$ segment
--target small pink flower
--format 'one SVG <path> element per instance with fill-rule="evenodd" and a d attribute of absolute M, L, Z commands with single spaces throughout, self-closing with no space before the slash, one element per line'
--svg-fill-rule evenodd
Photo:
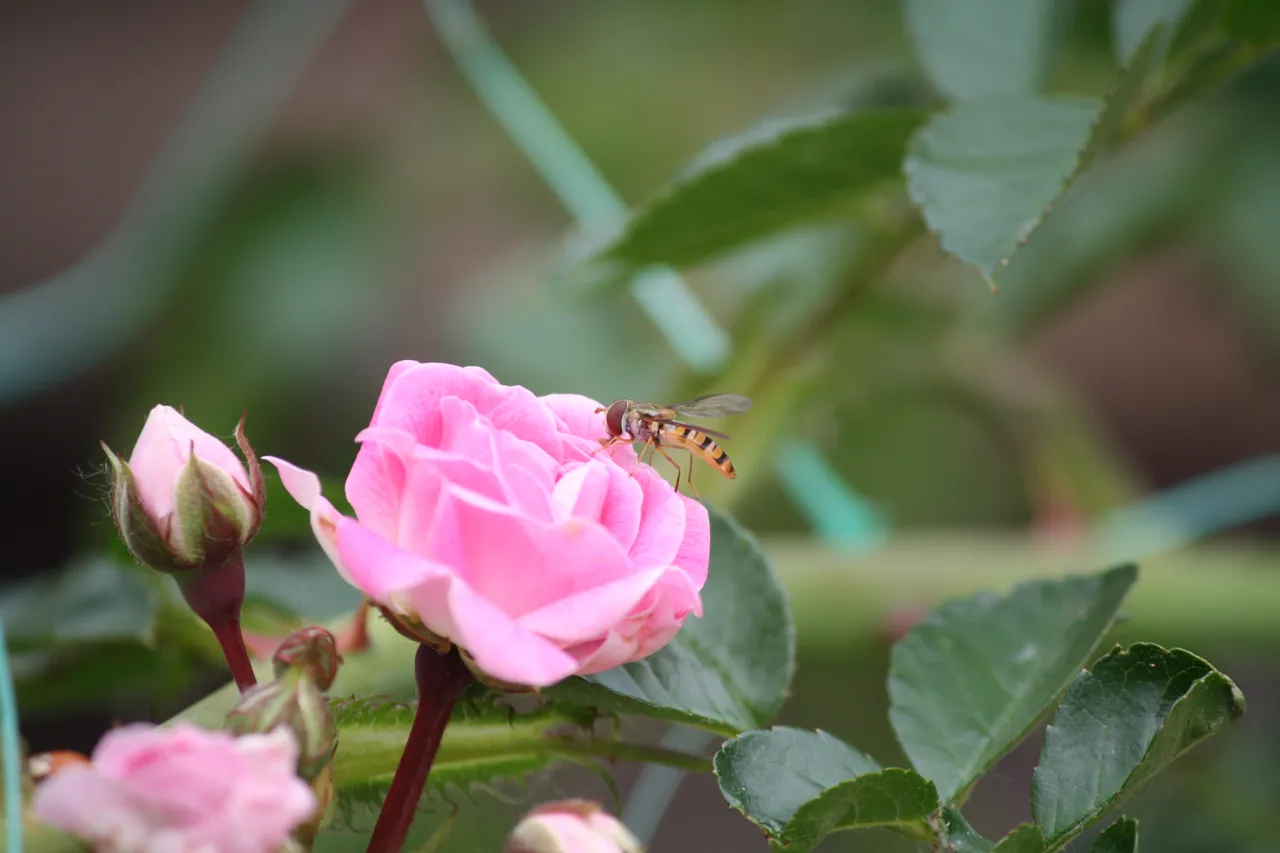
<path fill-rule="evenodd" d="M 671 640 L 689 614 L 701 615 L 700 591 L 707 577 L 710 543 L 709 520 L 703 505 L 679 494 L 626 445 L 593 455 L 607 433 L 597 402 L 574 394 L 539 398 L 523 388 L 503 386 L 481 368 L 400 361 L 391 368 L 369 427 L 356 437 L 363 444 L 345 486 L 358 520 L 342 517 L 322 495 L 316 475 L 272 458 L 292 496 L 311 511 L 315 535 L 345 578 L 388 611 L 462 647 L 483 674 L 505 683 L 542 687 L 571 675 L 597 672 L 652 654 Z"/>
<path fill-rule="evenodd" d="M 531 811 L 515 828 L 507 840 L 503 853 L 643 853 L 643 846 L 622 823 L 607 813 L 597 803 L 581 800 L 567 800 L 543 805 Z"/>
<path fill-rule="evenodd" d="M 294 828 L 313 815 L 317 801 L 310 787 L 296 776 L 297 749 L 292 733 L 283 727 L 268 734 L 237 737 L 180 723 L 169 730 L 136 724 L 106 733 L 94 751 L 91 764 L 69 766 L 37 787 L 32 807 L 35 818 L 88 841 L 96 853 L 275 853 L 285 844 Z"/>

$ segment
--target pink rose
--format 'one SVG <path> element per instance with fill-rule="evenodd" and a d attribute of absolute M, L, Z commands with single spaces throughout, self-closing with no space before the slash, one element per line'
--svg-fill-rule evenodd
<path fill-rule="evenodd" d="M 503 853 L 643 853 L 643 846 L 622 823 L 607 813 L 596 803 L 583 800 L 567 800 L 540 806 L 531 811 L 515 828 L 507 840 Z"/>
<path fill-rule="evenodd" d="M 110 731 L 97 745 L 89 765 L 71 765 L 37 787 L 32 807 L 35 818 L 88 841 L 98 853 L 275 853 L 284 845 L 293 829 L 312 815 L 318 804 L 310 787 L 296 776 L 297 748 L 291 731 L 282 728 L 265 735 L 235 736 L 179 723 L 170 730 L 139 724 Z"/>
<path fill-rule="evenodd" d="M 287 490 L 311 512 L 316 537 L 346 579 L 391 613 L 461 646 L 483 673 L 505 683 L 545 687 L 573 674 L 590 674 L 650 655 L 671 640 L 689 614 L 701 615 L 700 591 L 707 577 L 710 542 L 709 520 L 703 505 L 679 494 L 626 445 L 593 456 L 607 432 L 596 401 L 572 394 L 538 398 L 524 388 L 503 386 L 480 368 L 400 361 L 390 369 L 369 427 L 356 436 L 362 445 L 345 487 L 358 520 L 343 517 L 322 497 L 316 475 L 274 458 Z"/>

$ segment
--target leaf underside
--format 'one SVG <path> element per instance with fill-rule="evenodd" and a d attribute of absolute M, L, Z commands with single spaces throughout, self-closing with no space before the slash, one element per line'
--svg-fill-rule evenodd
<path fill-rule="evenodd" d="M 922 64 L 934 85 L 951 100 L 958 101 L 1035 92 L 1043 80 L 1051 55 L 1054 0 L 967 0 L 963 4 L 947 0 L 906 0 L 905 10 L 908 27 Z"/>
<path fill-rule="evenodd" d="M 912 137 L 904 164 L 909 194 L 946 251 L 973 266 L 992 284 L 1025 240 L 1037 229 L 1053 205 L 1094 158 L 1119 143 L 1131 107 L 1156 64 L 1163 26 L 1157 26 L 1142 44 L 1111 95 L 1105 99 L 1024 94 L 1001 95 L 963 102 L 934 117 Z"/>

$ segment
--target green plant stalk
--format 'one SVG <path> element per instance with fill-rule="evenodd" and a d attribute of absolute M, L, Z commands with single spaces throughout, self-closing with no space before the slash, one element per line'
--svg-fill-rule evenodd
<path fill-rule="evenodd" d="M 647 762 L 697 772 L 712 772 L 710 759 L 658 747 L 615 740 L 610 738 L 551 736 L 540 730 L 522 729 L 517 719 L 516 725 L 474 728 L 460 727 L 452 738 L 446 735 L 436 760 L 443 765 L 461 761 L 478 764 L 526 756 L 553 757 L 586 764 L 593 760 Z M 404 748 L 405 739 L 402 730 L 356 726 L 341 731 L 341 749 L 335 754 L 334 771 L 336 779 L 370 781 L 390 777 Z"/>
<path fill-rule="evenodd" d="M 1101 547 L 1085 542 L 1042 546 L 1022 535 L 903 534 L 872 554 L 851 554 L 800 540 L 773 539 L 763 542 L 789 595 L 798 627 L 802 654 L 826 651 L 842 655 L 872 651 L 884 642 L 887 623 L 907 609 L 927 609 L 949 599 L 979 591 L 1005 589 L 1022 580 L 1090 571 L 1117 561 Z M 1142 575 L 1126 605 L 1123 634 L 1171 645 L 1229 643 L 1233 646 L 1272 651 L 1280 648 L 1280 584 L 1271 572 L 1280 556 L 1276 549 L 1202 545 L 1142 560 Z M 379 618 L 370 622 L 370 647 L 366 652 L 349 654 L 329 694 L 334 697 L 385 695 L 405 702 L 414 696 L 411 661 L 416 647 Z M 239 694 L 229 683 L 173 718 L 213 728 L 220 727 Z M 270 664 L 256 663 L 259 677 L 270 678 Z M 346 620 L 342 616 L 329 627 L 340 627 Z M 448 732 L 441 750 L 451 748 Z"/>

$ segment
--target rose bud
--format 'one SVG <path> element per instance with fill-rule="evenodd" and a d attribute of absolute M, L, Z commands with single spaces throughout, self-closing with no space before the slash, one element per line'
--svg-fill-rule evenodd
<path fill-rule="evenodd" d="M 302 669 L 321 691 L 326 691 L 332 684 L 342 660 L 337 648 L 337 642 L 332 633 L 319 626 L 312 626 L 300 630 L 286 638 L 275 651 L 272 659 L 275 677 L 282 678 L 287 671 L 296 668 Z"/>
<path fill-rule="evenodd" d="M 545 804 L 534 809 L 517 825 L 507 840 L 503 853 L 643 853 L 644 848 L 622 823 L 604 811 L 598 803 L 582 800 L 567 800 Z"/>
<path fill-rule="evenodd" d="M 248 469 L 223 442 L 196 427 L 170 406 L 157 406 L 152 410 L 127 464 L 103 444 L 114 475 L 112 506 L 114 520 L 126 546 L 141 564 L 174 575 L 189 606 L 215 633 L 241 691 L 256 683 L 240 628 L 240 616 L 245 586 L 241 549 L 257 532 L 265 506 L 265 489 L 257 459 L 243 432 L 243 419 L 236 429 L 236 439 L 248 462 Z"/>
<path fill-rule="evenodd" d="M 37 786 L 31 808 L 34 818 L 88 842 L 96 853 L 147 853 L 161 849 L 221 853 L 276 853 L 290 843 L 290 834 L 313 814 L 318 804 L 314 792 L 294 774 L 298 751 L 291 732 L 282 729 L 238 738 L 226 732 L 205 730 L 185 723 L 166 728 L 132 724 L 107 733 L 94 750 L 91 763 L 67 767 Z"/>
<path fill-rule="evenodd" d="M 307 781 L 315 779 L 329 764 L 337 742 L 337 730 L 328 699 L 312 677 L 310 661 L 304 658 L 296 666 L 282 665 L 277 659 L 277 680 L 256 685 L 245 692 L 228 716 L 225 728 L 235 734 L 266 733 L 284 725 L 293 731 L 299 747 L 298 774 Z"/>
<path fill-rule="evenodd" d="M 241 422 L 235 436 L 249 463 L 248 469 L 221 440 L 197 428 L 172 407 L 158 406 L 152 410 L 127 464 L 103 444 L 114 475 L 112 506 L 115 523 L 127 547 L 142 564 L 180 577 L 196 569 L 217 567 L 239 552 L 258 530 L 264 507 L 264 486 L 256 457 L 244 436 Z"/>

